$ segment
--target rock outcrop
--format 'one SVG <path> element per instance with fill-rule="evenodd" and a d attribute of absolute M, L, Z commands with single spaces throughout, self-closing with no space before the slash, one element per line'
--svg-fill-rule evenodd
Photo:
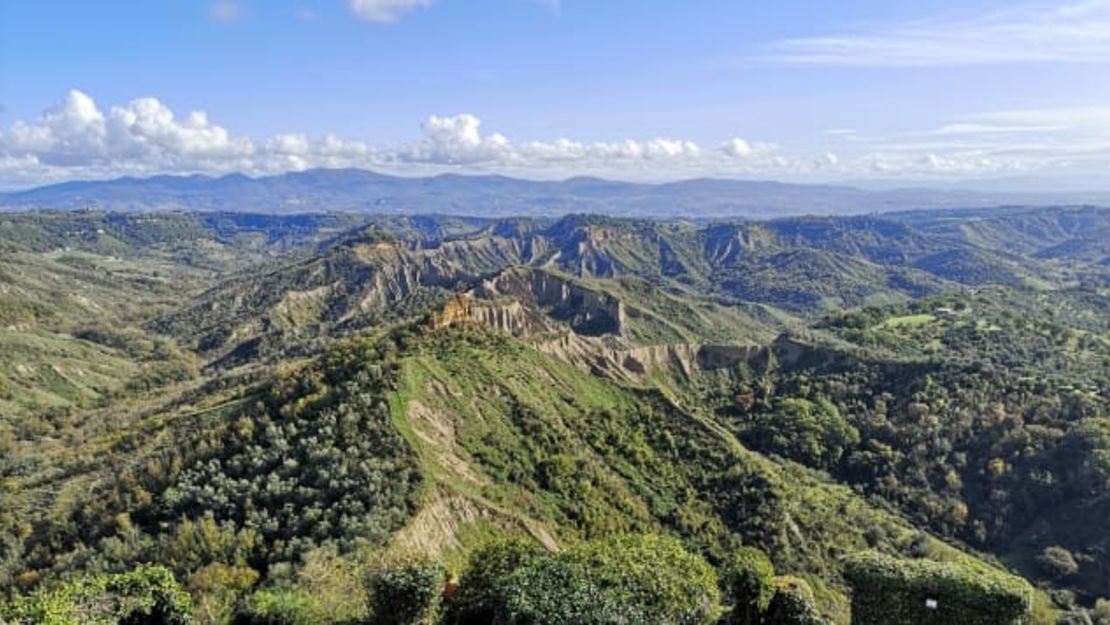
<path fill-rule="evenodd" d="M 576 333 L 590 336 L 621 335 L 625 333 L 627 321 L 623 303 L 610 295 L 590 289 L 572 281 L 547 271 L 522 268 L 513 268 L 483 282 L 472 292 L 477 297 L 491 299 L 507 296 L 529 307 L 540 309 L 550 316 L 569 325 Z"/>

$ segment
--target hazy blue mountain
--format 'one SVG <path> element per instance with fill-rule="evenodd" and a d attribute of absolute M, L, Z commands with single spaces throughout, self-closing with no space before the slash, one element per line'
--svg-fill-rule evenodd
<path fill-rule="evenodd" d="M 866 190 L 852 186 L 806 185 L 764 181 L 700 179 L 658 184 L 633 183 L 581 177 L 558 181 L 536 181 L 492 175 L 472 176 L 448 174 L 419 178 L 406 178 L 353 169 L 318 169 L 253 179 L 238 173 L 216 178 L 198 175 L 69 182 L 0 195 L 0 210 L 67 210 L 87 208 L 122 211 L 178 210 L 292 213 L 339 211 L 410 214 L 415 213 L 496 216 L 521 215 L 559 215 L 574 211 L 630 216 L 711 218 L 729 216 L 761 218 L 802 214 L 854 214 L 896 210 L 977 207 L 1011 204 L 1044 205 L 1065 202 L 1110 202 L 1110 194 L 1067 197 L 993 191 L 909 189 Z"/>

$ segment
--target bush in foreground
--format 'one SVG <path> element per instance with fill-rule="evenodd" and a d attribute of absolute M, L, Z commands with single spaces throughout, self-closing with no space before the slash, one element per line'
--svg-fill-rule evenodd
<path fill-rule="evenodd" d="M 759 625 L 763 614 L 768 608 L 776 592 L 774 567 L 769 558 L 759 549 L 752 547 L 743 547 L 737 551 L 725 566 L 724 581 L 725 591 L 733 607 L 728 619 L 729 625 Z"/>
<path fill-rule="evenodd" d="M 630 623 L 649 625 L 707 625 L 714 622 L 720 612 L 716 573 L 703 559 L 686 551 L 678 540 L 655 536 L 625 536 L 584 543 L 558 554 L 550 554 L 521 545 L 501 543 L 476 552 L 448 611 L 458 624 L 495 623 L 499 625 L 612 625 Z"/>
<path fill-rule="evenodd" d="M 189 596 L 177 583 L 170 572 L 165 567 L 145 565 L 127 573 L 89 575 L 57 588 L 40 590 L 28 596 L 17 596 L 9 605 L 0 607 L 0 621 L 20 625 L 126 625 L 136 623 L 151 625 L 187 625 L 191 622 L 192 606 Z"/>
<path fill-rule="evenodd" d="M 430 625 L 438 621 L 446 576 L 443 565 L 439 562 L 416 559 L 410 562 L 383 566 L 372 574 L 369 581 L 371 605 L 374 625 Z"/>
<path fill-rule="evenodd" d="M 937 623 L 949 623 L 963 625 L 1012 625 L 1023 622 L 1030 608 L 1031 589 L 1026 582 L 1015 577 L 995 572 L 981 572 L 962 565 L 922 560 L 901 560 L 872 552 L 865 552 L 847 558 L 845 576 L 852 586 L 852 612 L 854 625 L 921 625 Z"/>

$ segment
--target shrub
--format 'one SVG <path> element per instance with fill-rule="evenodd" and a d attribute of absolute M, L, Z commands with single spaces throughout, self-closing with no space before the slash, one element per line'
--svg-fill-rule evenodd
<path fill-rule="evenodd" d="M 498 585 L 500 594 L 494 622 L 518 625 L 564 624 L 585 625 L 608 625 L 622 623 L 634 623 L 646 625 L 703 625 L 714 622 L 719 611 L 719 596 L 716 573 L 703 559 L 686 551 L 676 539 L 651 536 L 625 536 L 581 544 L 564 553 L 535 558 L 511 573 Z"/>
<path fill-rule="evenodd" d="M 445 622 L 451 625 L 487 625 L 494 621 L 500 603 L 500 586 L 511 573 L 529 564 L 534 560 L 546 556 L 546 552 L 536 543 L 523 539 L 511 538 L 494 541 L 474 551 L 470 557 L 465 571 L 454 594 L 447 600 Z"/>
<path fill-rule="evenodd" d="M 822 625 L 826 622 L 821 616 L 816 608 L 813 592 L 808 583 L 803 579 L 787 576 L 774 578 L 774 594 L 768 606 L 762 624 L 767 625 Z"/>
<path fill-rule="evenodd" d="M 726 595 L 734 607 L 727 622 L 733 625 L 758 625 L 762 615 L 768 608 L 776 590 L 773 565 L 763 552 L 753 547 L 742 547 L 724 567 L 724 586 Z"/>
<path fill-rule="evenodd" d="M 221 563 L 212 563 L 196 571 L 190 578 L 189 589 L 195 601 L 195 618 L 200 625 L 222 625 L 230 622 L 240 600 L 260 578 L 258 572 L 248 567 L 232 566 Z"/>
<path fill-rule="evenodd" d="M 167 569 L 157 566 L 144 565 L 128 573 L 92 575 L 54 589 L 41 590 L 27 597 L 16 596 L 10 605 L 0 609 L 0 622 L 8 621 L 20 625 L 127 625 L 141 623 L 152 625 L 186 625 L 191 623 L 192 607 L 188 594 L 184 592 Z"/>
<path fill-rule="evenodd" d="M 313 623 L 366 623 L 368 616 L 368 599 L 365 587 L 365 575 L 358 561 L 338 554 L 334 548 L 325 548 L 308 553 L 296 572 L 296 587 L 313 598 L 316 611 L 313 615 Z"/>
<path fill-rule="evenodd" d="M 1110 625 L 1110 600 L 1104 599 L 1098 599 L 1095 604 L 1092 610 L 1090 610 L 1090 615 L 1093 625 Z"/>
<path fill-rule="evenodd" d="M 246 625 L 316 625 L 312 617 L 315 606 L 312 598 L 294 589 L 279 587 L 273 587 L 260 590 L 254 593 L 247 602 L 247 609 L 243 619 Z"/>
<path fill-rule="evenodd" d="M 435 622 L 440 613 L 445 577 L 445 571 L 442 563 L 417 560 L 413 562 L 385 566 L 372 573 L 370 581 L 370 599 L 375 625 L 427 625 Z"/>
<path fill-rule="evenodd" d="M 1009 625 L 1021 622 L 1030 609 L 1031 589 L 1024 580 L 999 572 L 978 571 L 962 565 L 921 560 L 901 560 L 871 552 L 865 552 L 849 557 L 846 562 L 845 577 L 853 587 L 852 600 L 853 624 L 858 625 L 914 625 L 932 623 L 957 623 L 961 625 Z"/>
<path fill-rule="evenodd" d="M 927 534 L 919 532 L 912 536 L 906 548 L 907 553 L 914 558 L 926 558 L 931 554 L 932 550 L 931 542 Z"/>
<path fill-rule="evenodd" d="M 1079 565 L 1076 561 L 1071 552 L 1062 547 L 1056 546 L 1051 546 L 1046 548 L 1037 558 L 1037 563 L 1045 574 L 1054 579 L 1061 579 L 1073 575 L 1079 571 Z"/>

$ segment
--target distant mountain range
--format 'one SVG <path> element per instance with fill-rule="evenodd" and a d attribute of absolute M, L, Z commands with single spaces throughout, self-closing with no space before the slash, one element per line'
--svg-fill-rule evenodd
<path fill-rule="evenodd" d="M 1036 193 L 1021 191 L 911 188 L 868 190 L 852 186 L 794 184 L 765 181 L 702 179 L 656 184 L 634 183 L 584 177 L 555 181 L 535 181 L 495 175 L 464 175 L 448 174 L 417 178 L 400 177 L 353 169 L 317 169 L 253 179 L 239 173 L 216 178 L 200 175 L 67 182 L 0 195 L 0 210 L 71 210 L 89 208 L 119 211 L 229 211 L 283 214 L 332 211 L 405 214 L 429 213 L 499 217 L 513 215 L 557 215 L 588 212 L 622 216 L 711 218 L 718 217 L 764 218 L 800 214 L 826 215 L 855 214 L 917 209 L 968 208 L 1010 205 L 1110 204 L 1110 191 Z"/>

